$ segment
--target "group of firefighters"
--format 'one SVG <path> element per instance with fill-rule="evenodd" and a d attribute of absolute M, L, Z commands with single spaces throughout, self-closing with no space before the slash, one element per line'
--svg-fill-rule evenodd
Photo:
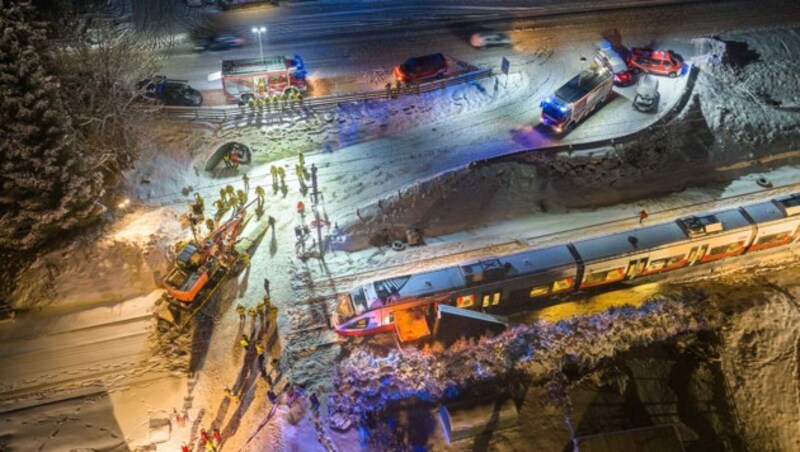
<path fill-rule="evenodd" d="M 267 397 L 273 406 L 278 403 L 279 395 L 274 392 L 273 370 L 277 373 L 275 379 L 281 379 L 282 373 L 279 360 L 275 358 L 270 360 L 270 372 L 266 368 L 266 338 L 261 335 L 267 330 L 270 321 L 274 322 L 277 316 L 277 309 L 271 304 L 270 285 L 269 279 L 265 278 L 264 283 L 265 296 L 256 306 L 247 308 L 239 303 L 236 308 L 241 327 L 245 325 L 247 315 L 251 318 L 252 331 L 250 335 L 243 333 L 238 342 L 246 352 L 254 351 L 257 358 L 257 366 L 261 377 L 268 386 Z M 243 189 L 236 189 L 230 184 L 220 189 L 219 198 L 213 203 L 216 209 L 213 219 L 204 219 L 210 232 L 216 229 L 216 224 L 231 210 L 235 212 L 247 205 L 250 186 L 250 180 L 246 173 L 242 175 Z M 210 437 L 205 429 L 201 429 L 199 445 L 210 451 L 217 451 L 222 445 L 222 436 L 218 428 L 212 428 Z M 296 168 L 301 190 L 305 196 L 307 190 L 305 180 L 310 177 L 306 170 L 304 156 L 300 152 Z M 285 172 L 282 167 L 273 165 L 271 170 L 273 190 L 277 193 L 278 189 L 285 186 Z M 223 158 L 227 167 L 237 167 L 243 153 L 238 144 L 234 145 L 232 150 L 226 153 Z M 286 395 L 283 401 L 290 405 L 299 397 L 303 397 L 303 390 L 292 384 L 287 384 L 285 388 Z M 257 199 L 257 212 L 263 212 L 265 203 L 265 189 L 261 186 L 255 186 L 255 192 Z M 199 194 L 195 194 L 195 201 L 190 205 L 193 212 L 203 212 L 204 200 Z M 241 402 L 241 394 L 225 386 L 225 396 L 233 402 Z M 297 206 L 305 234 L 309 232 L 303 221 L 305 217 L 305 206 L 301 200 Z M 308 400 L 316 414 L 320 404 L 316 394 L 312 393 Z M 270 215 L 269 222 L 271 227 L 275 227 L 275 219 Z M 184 442 L 182 450 L 186 452 L 191 450 Z M 255 326 L 260 325 L 258 333 Z"/>
<path fill-rule="evenodd" d="M 238 168 L 240 160 L 242 160 L 245 156 L 245 152 L 241 148 L 239 144 L 234 144 L 232 148 L 223 154 L 223 161 L 227 169 L 228 168 Z"/>

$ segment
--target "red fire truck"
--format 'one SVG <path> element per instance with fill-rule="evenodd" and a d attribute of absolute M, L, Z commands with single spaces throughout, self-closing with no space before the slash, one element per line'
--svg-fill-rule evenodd
<path fill-rule="evenodd" d="M 306 78 L 306 71 L 302 57 L 295 55 L 291 58 L 283 56 L 249 59 L 222 60 L 222 78 L 223 88 L 226 98 L 230 102 L 234 101 L 244 104 L 258 97 L 268 97 L 295 92 L 301 93 L 306 91 L 307 87 Z"/>

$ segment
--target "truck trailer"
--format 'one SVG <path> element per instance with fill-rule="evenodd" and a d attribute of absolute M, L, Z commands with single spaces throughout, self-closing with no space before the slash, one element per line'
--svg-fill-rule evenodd
<path fill-rule="evenodd" d="M 568 133 L 591 113 L 604 104 L 611 94 L 613 86 L 613 78 L 611 73 L 606 67 L 599 65 L 593 65 L 570 80 L 561 87 L 552 95 L 544 99 L 540 105 L 542 109 L 541 116 L 541 123 L 557 133 Z"/>

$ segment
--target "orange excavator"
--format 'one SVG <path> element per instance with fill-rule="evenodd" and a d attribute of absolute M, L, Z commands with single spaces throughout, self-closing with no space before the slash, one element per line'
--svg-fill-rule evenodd
<path fill-rule="evenodd" d="M 167 305 L 156 315 L 162 320 L 170 324 L 183 328 L 213 294 L 228 274 L 237 272 L 242 255 L 236 248 L 237 240 L 248 222 L 246 206 L 235 213 L 232 217 L 203 239 L 190 241 L 179 252 L 172 269 L 164 281 L 168 296 L 166 297 Z"/>

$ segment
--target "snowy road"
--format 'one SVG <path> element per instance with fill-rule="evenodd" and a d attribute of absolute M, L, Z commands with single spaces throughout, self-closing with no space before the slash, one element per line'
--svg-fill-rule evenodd
<path fill-rule="evenodd" d="M 390 27 L 385 24 L 392 16 L 368 11 L 354 24 L 349 16 L 294 15 L 297 10 L 289 9 L 277 11 L 270 9 L 241 10 L 223 15 L 224 21 L 218 27 L 236 32 L 249 40 L 243 48 L 219 52 L 196 54 L 191 51 L 189 43 L 181 45 L 170 54 L 164 64 L 164 72 L 172 77 L 185 78 L 200 89 L 221 89 L 220 81 L 208 82 L 208 75 L 220 70 L 220 59 L 257 57 L 260 45 L 250 32 L 252 25 L 268 25 L 268 31 L 263 40 L 265 54 L 302 54 L 309 68 L 311 78 L 338 78 L 338 89 L 343 92 L 362 91 L 366 88 L 382 88 L 389 78 L 391 68 L 413 55 L 441 52 L 480 66 L 499 67 L 502 56 L 513 56 L 525 60 L 540 46 L 530 47 L 524 42 L 511 50 L 502 48 L 478 50 L 469 47 L 468 40 L 470 33 L 482 28 L 509 30 L 516 41 L 519 33 L 530 33 L 543 46 L 579 50 L 570 56 L 576 68 L 582 51 L 585 55 L 603 33 L 619 32 L 627 45 L 642 44 L 687 36 L 711 35 L 738 29 L 792 24 L 800 11 L 800 6 L 793 2 L 769 0 L 760 2 L 733 1 L 707 4 L 652 7 L 644 15 L 636 10 L 619 10 L 529 19 L 509 19 L 493 20 L 480 16 L 451 25 L 442 26 L 419 22 L 434 15 L 401 14 L 402 22 Z M 373 22 L 378 23 L 377 30 L 364 26 Z M 364 74 L 370 74 L 372 81 L 364 83 Z"/>

